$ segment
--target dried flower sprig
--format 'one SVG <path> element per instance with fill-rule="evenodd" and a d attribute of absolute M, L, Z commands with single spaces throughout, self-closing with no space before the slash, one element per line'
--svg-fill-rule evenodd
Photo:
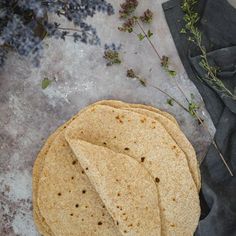
<path fill-rule="evenodd" d="M 42 89 L 46 89 L 51 83 L 53 81 L 45 77 L 42 81 L 42 85 L 41 83 Z"/>
<path fill-rule="evenodd" d="M 177 75 L 176 71 L 170 69 L 169 66 L 169 57 L 168 57 L 164 55 L 163 57 L 162 55 L 161 61 L 161 65 L 163 69 L 167 72 L 170 77 L 175 77 Z"/>
<path fill-rule="evenodd" d="M 110 45 L 106 44 L 105 45 L 104 56 L 102 56 L 106 59 L 107 63 L 107 66 L 110 66 L 116 64 L 121 64 L 121 60 L 119 56 L 119 50 L 121 49 L 121 45 L 116 46 L 114 43 Z"/>
<path fill-rule="evenodd" d="M 149 9 L 147 9 L 143 14 L 143 15 L 138 18 L 144 23 L 149 24 L 152 22 L 153 18 L 153 12 Z"/>
<path fill-rule="evenodd" d="M 142 86 L 146 87 L 147 86 L 146 81 L 146 80 L 142 78 L 135 73 L 133 69 L 128 69 L 126 74 L 128 78 L 137 79 L 140 83 Z"/>
<path fill-rule="evenodd" d="M 128 69 L 126 75 L 129 79 L 130 78 L 138 80 L 138 81 L 142 86 L 146 87 L 148 86 L 153 88 L 157 90 L 165 95 L 169 98 L 167 101 L 170 100 L 172 104 L 174 100 L 175 104 L 176 103 L 187 112 L 189 112 L 188 108 L 183 105 L 180 101 L 171 95 L 167 92 L 160 88 L 150 83 L 145 79 L 141 77 L 136 73 L 135 73 L 133 69 Z"/>
<path fill-rule="evenodd" d="M 222 93 L 227 97 L 229 97 L 235 100 L 236 100 L 236 94 L 233 94 L 217 76 L 218 71 L 216 67 L 210 65 L 207 56 L 206 48 L 205 47 L 202 43 L 202 34 L 198 28 L 197 24 L 198 24 L 200 18 L 199 17 L 198 13 L 196 13 L 194 9 L 195 5 L 199 2 L 196 0 L 184 0 L 182 5 L 181 7 L 185 15 L 184 15 L 183 19 L 185 22 L 185 26 L 181 29 L 180 33 L 187 34 L 188 34 L 187 38 L 198 47 L 201 53 L 201 57 L 200 66 L 204 69 L 206 73 L 204 77 L 200 79 L 202 79 L 210 85 L 217 91 Z"/>
<path fill-rule="evenodd" d="M 119 12 L 120 16 L 120 18 L 126 18 L 128 17 L 134 12 L 138 5 L 138 1 L 136 0 L 127 0 L 119 6 L 121 7 L 121 8 Z"/>
<path fill-rule="evenodd" d="M 131 33 L 132 31 L 133 33 L 133 29 L 137 22 L 137 17 L 133 16 L 129 18 L 121 25 L 123 26 L 118 27 L 118 30 L 125 32 Z"/>

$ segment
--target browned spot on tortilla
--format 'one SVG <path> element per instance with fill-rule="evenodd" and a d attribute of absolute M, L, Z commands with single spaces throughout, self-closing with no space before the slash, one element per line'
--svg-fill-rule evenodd
<path fill-rule="evenodd" d="M 115 118 L 121 123 L 123 123 L 123 121 L 119 115 L 118 114 Z"/>
<path fill-rule="evenodd" d="M 146 118 L 144 117 L 143 116 L 140 120 L 141 124 L 142 123 L 146 122 Z"/>
<path fill-rule="evenodd" d="M 157 176 L 155 179 L 156 184 L 157 183 L 161 182 L 160 181 L 160 180 Z"/>
<path fill-rule="evenodd" d="M 77 160 L 74 160 L 72 163 L 72 165 L 75 165 L 77 162 Z"/>

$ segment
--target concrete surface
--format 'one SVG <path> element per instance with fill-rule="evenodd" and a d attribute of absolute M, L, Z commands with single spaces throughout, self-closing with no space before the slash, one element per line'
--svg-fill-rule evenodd
<path fill-rule="evenodd" d="M 132 66 L 139 74 L 153 84 L 166 90 L 184 103 L 186 103 L 180 92 L 170 78 L 162 71 L 155 55 L 147 41 L 139 42 L 135 36 L 131 34 L 118 32 L 117 27 L 121 24 L 117 14 L 119 7 L 120 1 L 112 1 L 117 13 L 109 17 L 98 13 L 91 21 L 96 27 L 102 42 L 102 47 L 96 47 L 74 43 L 69 39 L 64 42 L 60 40 L 50 39 L 45 39 L 45 52 L 40 68 L 36 69 L 32 67 L 29 61 L 21 59 L 12 52 L 5 67 L 0 70 L 0 236 L 18 235 L 31 236 L 37 235 L 32 216 L 31 189 L 32 167 L 38 151 L 49 134 L 83 107 L 100 99 L 116 99 L 128 102 L 149 104 L 172 113 L 177 119 L 183 130 L 194 146 L 199 157 L 203 157 L 209 144 L 209 138 L 207 134 L 192 117 L 176 105 L 172 107 L 166 104 L 166 97 L 150 87 L 143 87 L 136 81 L 126 79 L 126 70 Z M 165 54 L 171 58 L 173 66 L 178 73 L 177 80 L 189 96 L 192 92 L 202 107 L 202 115 L 211 132 L 214 133 L 214 128 L 208 114 L 205 109 L 200 96 L 195 87 L 187 77 L 178 56 L 162 12 L 161 1 L 151 0 L 141 2 L 138 8 L 138 12 L 142 12 L 149 7 L 154 13 L 154 22 L 151 26 L 151 30 L 155 33 L 152 39 L 153 43 L 158 47 L 161 54 Z M 122 44 L 121 52 L 122 64 L 107 67 L 103 57 L 103 45 L 113 43 Z M 41 82 L 44 77 L 56 79 L 45 91 L 41 87 Z M 62 22 L 65 27 L 68 22 Z"/>

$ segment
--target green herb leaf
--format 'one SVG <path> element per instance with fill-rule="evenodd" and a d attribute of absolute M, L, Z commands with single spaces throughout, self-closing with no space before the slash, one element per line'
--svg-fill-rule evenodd
<path fill-rule="evenodd" d="M 192 93 L 189 95 L 191 96 L 191 100 L 194 100 L 195 98 L 194 94 Z"/>
<path fill-rule="evenodd" d="M 139 83 L 140 82 L 142 86 L 146 87 L 147 85 L 146 86 L 146 81 L 143 79 L 139 79 Z"/>
<path fill-rule="evenodd" d="M 181 34 L 186 34 L 187 33 L 185 29 L 183 27 L 180 31 Z"/>
<path fill-rule="evenodd" d="M 52 81 L 47 78 L 44 78 L 42 81 L 42 86 L 41 84 L 42 88 L 42 89 L 46 89 L 51 83 Z"/>
<path fill-rule="evenodd" d="M 141 33 L 140 33 L 137 35 L 140 41 L 142 41 L 145 37 L 146 36 Z"/>
<path fill-rule="evenodd" d="M 148 38 L 150 38 L 153 34 L 149 29 L 147 33 Z"/>
<path fill-rule="evenodd" d="M 128 33 L 132 33 L 133 32 L 133 28 L 129 28 L 127 29 Z"/>
<path fill-rule="evenodd" d="M 168 73 L 171 77 L 175 77 L 177 75 L 176 71 L 172 70 L 169 70 L 168 68 Z"/>
<path fill-rule="evenodd" d="M 197 104 L 192 101 L 189 103 L 188 109 L 191 116 L 192 115 L 194 118 L 196 114 L 195 114 L 197 110 L 198 108 L 199 110 L 199 108 L 198 104 Z"/>
<path fill-rule="evenodd" d="M 169 104 L 171 106 L 175 105 L 174 104 L 174 99 L 170 98 L 171 99 L 167 99 L 167 104 Z"/>

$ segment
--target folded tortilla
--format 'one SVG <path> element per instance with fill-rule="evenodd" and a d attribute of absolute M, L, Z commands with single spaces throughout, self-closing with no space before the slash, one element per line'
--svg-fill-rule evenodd
<path fill-rule="evenodd" d="M 71 146 L 79 162 L 85 171 L 90 181 L 93 185 L 113 218 L 122 235 L 134 235 L 141 236 L 145 235 L 154 236 L 160 236 L 161 234 L 160 214 L 159 210 L 158 191 L 157 187 L 153 179 L 146 169 L 137 161 L 133 158 L 123 154 L 117 153 L 105 147 L 98 146 L 79 140 L 71 140 Z"/>

